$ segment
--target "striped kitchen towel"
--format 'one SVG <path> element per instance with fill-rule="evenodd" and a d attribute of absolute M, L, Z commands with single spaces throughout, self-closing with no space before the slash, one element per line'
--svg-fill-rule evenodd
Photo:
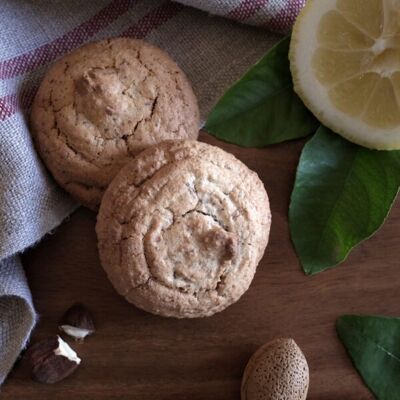
<path fill-rule="evenodd" d="M 264 30 L 239 24 L 229 19 L 281 32 L 289 30 L 304 0 L 184 0 L 179 3 L 162 0 L 35 0 L 29 1 L 1 0 L 0 11 L 0 271 L 0 383 L 3 381 L 28 339 L 36 319 L 33 304 L 18 254 L 34 244 L 63 221 L 77 206 L 51 179 L 34 150 L 28 124 L 29 109 L 39 83 L 49 64 L 62 55 L 87 42 L 115 36 L 125 36 L 145 39 L 165 49 L 181 66 L 191 80 L 198 98 L 203 119 L 224 90 L 261 57 L 279 37 Z M 210 17 L 210 13 L 228 18 Z"/>
<path fill-rule="evenodd" d="M 179 0 L 180 3 L 190 6 L 198 8 L 211 14 L 225 17 L 243 23 L 268 29 L 269 31 L 283 33 L 288 33 L 301 9 L 304 5 L 306 0 Z"/>

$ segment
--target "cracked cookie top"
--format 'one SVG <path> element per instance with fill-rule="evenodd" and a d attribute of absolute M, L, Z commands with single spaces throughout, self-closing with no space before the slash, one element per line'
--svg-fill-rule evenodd
<path fill-rule="evenodd" d="M 144 151 L 120 171 L 105 193 L 100 209 L 96 228 L 101 262 L 116 290 L 128 300 L 144 310 L 157 314 L 181 318 L 203 317 L 219 312 L 238 300 L 249 287 L 268 241 L 271 218 L 267 194 L 258 176 L 232 155 L 214 146 L 194 141 L 167 141 Z"/>
<path fill-rule="evenodd" d="M 184 74 L 165 52 L 140 40 L 125 38 L 116 38 L 86 45 L 63 57 L 51 67 L 41 84 L 33 104 L 31 119 L 32 131 L 39 153 L 56 180 L 79 201 L 90 208 L 97 209 L 104 191 L 115 175 L 127 161 L 146 148 L 167 139 L 196 139 L 198 135 L 199 117 L 197 102 L 190 85 Z"/>

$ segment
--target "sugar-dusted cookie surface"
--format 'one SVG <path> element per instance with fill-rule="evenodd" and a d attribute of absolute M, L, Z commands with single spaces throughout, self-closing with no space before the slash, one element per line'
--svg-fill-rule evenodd
<path fill-rule="evenodd" d="M 199 113 L 196 99 L 185 75 L 165 52 L 143 41 L 126 38 L 116 38 L 86 45 L 59 59 L 48 71 L 41 84 L 33 104 L 31 119 L 32 132 L 40 155 L 58 183 L 83 204 L 93 209 L 97 209 L 104 191 L 112 179 L 126 162 L 145 148 L 167 139 L 197 139 L 199 124 Z"/>
<path fill-rule="evenodd" d="M 100 209 L 96 228 L 101 262 L 116 290 L 136 306 L 152 313 L 180 318 L 205 317 L 220 311 L 237 301 L 248 288 L 268 242 L 271 219 L 268 197 L 263 185 L 258 176 L 232 155 L 214 146 L 194 141 L 167 141 L 144 151 L 122 169 L 105 192 Z"/>

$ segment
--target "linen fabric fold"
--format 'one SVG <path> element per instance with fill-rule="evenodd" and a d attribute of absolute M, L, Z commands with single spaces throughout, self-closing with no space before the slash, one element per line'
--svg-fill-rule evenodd
<path fill-rule="evenodd" d="M 22 348 L 25 346 L 35 322 L 36 317 L 32 302 L 31 295 L 26 280 L 23 268 L 18 256 L 14 256 L 0 261 L 0 355 L 1 359 L 0 364 L 0 383 L 2 383 L 15 361 Z"/>

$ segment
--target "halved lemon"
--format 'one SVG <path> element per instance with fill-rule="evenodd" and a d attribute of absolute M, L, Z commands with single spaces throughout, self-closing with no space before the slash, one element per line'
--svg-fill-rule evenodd
<path fill-rule="evenodd" d="M 374 149 L 400 149 L 400 0 L 309 0 L 294 24 L 289 55 L 295 90 L 307 106 L 323 124 L 355 143 Z"/>

